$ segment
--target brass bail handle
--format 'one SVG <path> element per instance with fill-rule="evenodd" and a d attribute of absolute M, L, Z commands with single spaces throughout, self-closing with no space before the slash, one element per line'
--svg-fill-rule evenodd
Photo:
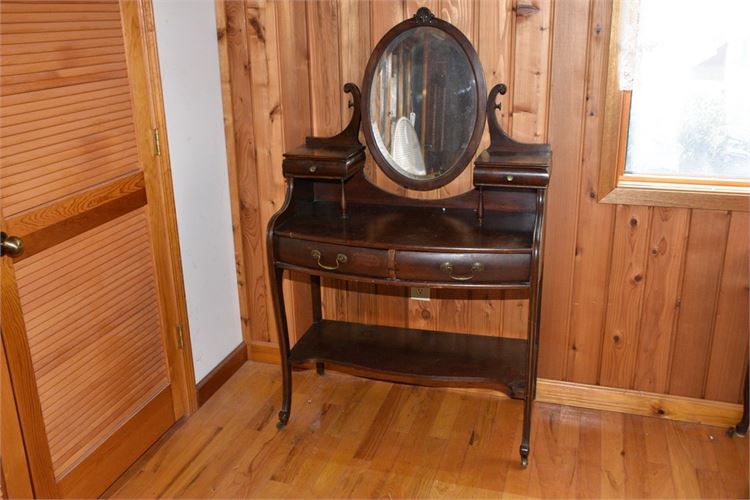
<path fill-rule="evenodd" d="M 473 279 L 475 275 L 483 271 L 484 267 L 480 262 L 476 262 L 472 264 L 471 269 L 471 275 L 457 275 L 459 276 L 453 274 L 453 265 L 449 262 L 444 262 L 439 268 L 445 273 L 452 279 L 456 281 L 467 281 Z"/>
<path fill-rule="evenodd" d="M 316 249 L 311 251 L 311 256 L 316 262 L 319 267 L 326 270 L 337 270 L 341 264 L 346 263 L 348 259 L 345 254 L 339 253 L 336 256 L 336 266 L 331 266 L 325 265 L 320 262 L 322 255 L 320 251 Z"/>
<path fill-rule="evenodd" d="M 16 257 L 22 254 L 24 250 L 24 243 L 19 237 L 13 236 L 9 236 L 4 232 L 0 232 L 0 256 L 5 256 Z"/>

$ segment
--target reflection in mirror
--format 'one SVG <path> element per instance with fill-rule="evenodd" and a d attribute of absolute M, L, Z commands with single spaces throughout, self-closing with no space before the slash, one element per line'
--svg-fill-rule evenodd
<path fill-rule="evenodd" d="M 431 179 L 440 176 L 450 169 L 466 149 L 471 138 L 477 116 L 477 83 L 469 60 L 460 45 L 450 36 L 440 29 L 424 26 L 409 30 L 397 37 L 388 45 L 379 61 L 373 77 L 369 103 L 372 131 L 378 148 L 389 165 L 406 176 L 416 179 Z"/>

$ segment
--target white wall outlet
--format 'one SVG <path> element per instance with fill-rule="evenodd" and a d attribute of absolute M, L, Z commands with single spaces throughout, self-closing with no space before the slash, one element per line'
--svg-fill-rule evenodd
<path fill-rule="evenodd" d="M 426 287 L 410 287 L 410 298 L 415 300 L 430 301 L 430 288 Z"/>

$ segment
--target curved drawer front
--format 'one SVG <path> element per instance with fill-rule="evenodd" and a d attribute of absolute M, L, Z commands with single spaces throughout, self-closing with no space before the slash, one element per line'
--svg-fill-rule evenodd
<path fill-rule="evenodd" d="M 388 278 L 388 250 L 382 250 L 356 247 L 285 238 L 281 237 L 277 241 L 277 260 L 280 262 L 313 269 L 345 274 L 383 278 Z"/>
<path fill-rule="evenodd" d="M 412 281 L 459 282 L 468 283 L 525 282 L 529 280 L 531 254 L 527 253 L 493 254 L 468 253 L 464 254 L 428 252 L 411 252 L 403 251 L 396 253 L 396 277 L 401 280 Z"/>

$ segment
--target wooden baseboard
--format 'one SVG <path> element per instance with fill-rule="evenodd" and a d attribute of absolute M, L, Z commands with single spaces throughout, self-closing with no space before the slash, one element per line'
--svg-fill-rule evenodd
<path fill-rule="evenodd" d="M 537 400 L 545 402 L 585 408 L 610 411 L 718 426 L 727 427 L 734 426 L 742 417 L 742 405 L 717 401 L 606 387 L 545 379 L 538 379 Z"/>
<path fill-rule="evenodd" d="M 201 406 L 248 360 L 246 343 L 243 341 L 196 385 L 197 393 L 198 405 Z"/>
<path fill-rule="evenodd" d="M 631 414 L 724 427 L 734 426 L 740 419 L 742 414 L 742 405 L 730 403 L 662 394 L 576 383 L 547 379 L 539 379 L 537 389 L 537 401 L 562 405 Z M 278 347 L 274 344 L 263 342 L 252 342 L 250 348 L 251 360 L 268 363 L 280 364 Z M 497 391 L 481 389 L 450 389 L 466 392 L 479 392 L 499 395 Z"/>

